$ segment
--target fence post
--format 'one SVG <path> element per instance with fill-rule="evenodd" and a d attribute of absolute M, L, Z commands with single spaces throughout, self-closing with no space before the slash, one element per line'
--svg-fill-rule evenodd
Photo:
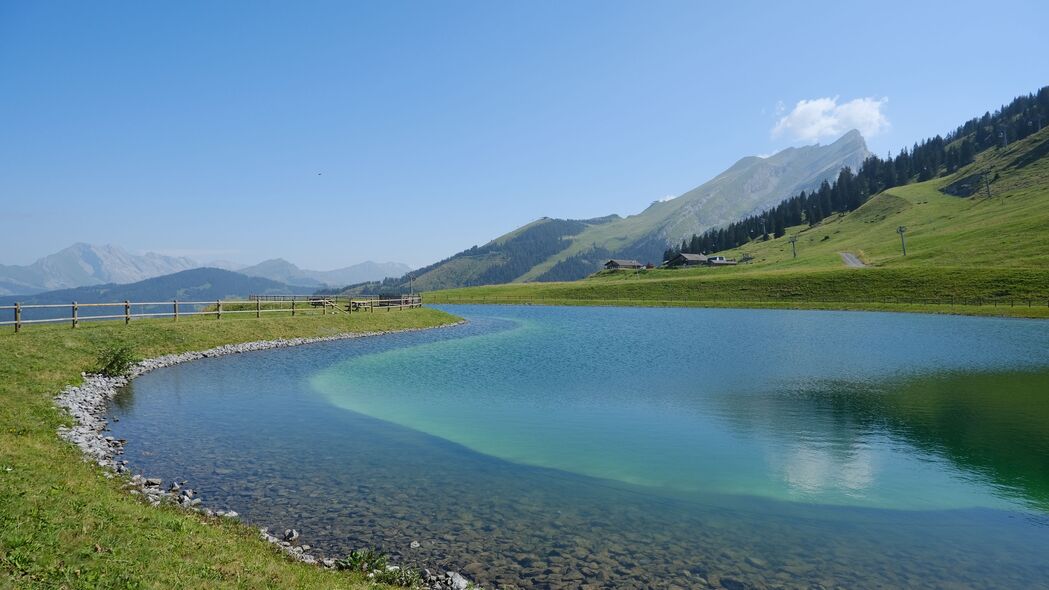
<path fill-rule="evenodd" d="M 177 322 L 178 320 L 179 315 L 178 310 L 178 303 L 176 298 L 174 301 L 173 299 L 173 311 L 174 321 Z"/>
<path fill-rule="evenodd" d="M 72 304 L 72 326 L 74 329 L 78 327 L 78 305 L 75 300 Z"/>
<path fill-rule="evenodd" d="M 15 308 L 14 312 L 15 316 L 15 333 L 20 332 L 21 326 L 21 307 L 20 303 L 16 302 L 15 304 Z"/>
<path fill-rule="evenodd" d="M 256 299 L 256 317 L 259 318 L 261 317 L 261 300 L 257 298 Z"/>
<path fill-rule="evenodd" d="M 130 302 L 126 299 L 124 302 L 124 313 L 125 325 L 129 324 L 131 316 L 130 307 Z"/>
<path fill-rule="evenodd" d="M 291 316 L 294 317 L 296 313 L 296 301 L 294 297 L 293 297 L 291 301 Z"/>
<path fill-rule="evenodd" d="M 221 300 L 217 300 L 216 305 L 217 303 L 216 319 L 221 319 L 222 308 L 222 304 Z"/>

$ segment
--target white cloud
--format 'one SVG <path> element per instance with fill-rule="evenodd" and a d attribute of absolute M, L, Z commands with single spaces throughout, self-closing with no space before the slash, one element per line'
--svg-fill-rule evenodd
<path fill-rule="evenodd" d="M 666 202 L 674 199 L 678 197 L 675 195 L 666 195 L 659 199 L 658 198 L 658 202 Z"/>
<path fill-rule="evenodd" d="M 889 122 L 882 110 L 889 98 L 860 98 L 839 104 L 838 97 L 825 97 L 799 101 L 791 111 L 780 118 L 772 130 L 772 137 L 786 136 L 794 140 L 815 141 L 825 138 L 835 138 L 852 129 L 857 129 L 866 137 L 872 137 L 889 127 Z"/>

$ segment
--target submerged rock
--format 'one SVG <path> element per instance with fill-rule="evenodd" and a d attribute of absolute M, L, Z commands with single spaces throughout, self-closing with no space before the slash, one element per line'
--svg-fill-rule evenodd
<path fill-rule="evenodd" d="M 83 381 L 80 385 L 67 387 L 55 399 L 56 406 L 67 411 L 75 424 L 71 427 L 59 427 L 58 432 L 60 437 L 80 448 L 86 459 L 116 473 L 127 473 L 129 469 L 127 460 L 118 460 L 127 441 L 108 436 L 106 409 L 109 402 L 130 379 L 154 370 L 194 360 L 260 350 L 289 347 L 303 344 L 382 335 L 397 332 L 413 332 L 431 328 L 414 328 L 410 329 L 363 333 L 345 333 L 322 337 L 281 339 L 222 346 L 203 351 L 167 355 L 141 361 L 133 366 L 127 377 L 106 377 L 101 375 L 82 373 Z M 184 488 L 187 480 L 173 481 L 166 491 L 162 487 L 163 479 L 135 474 L 124 485 L 130 495 L 141 497 L 155 507 L 165 502 L 174 502 L 183 508 L 211 516 L 217 513 L 201 506 L 202 500 L 195 497 L 193 490 Z M 295 529 L 285 529 L 282 540 L 264 529 L 260 529 L 261 538 L 279 548 L 286 554 L 305 563 L 334 567 L 336 559 L 321 559 L 308 553 L 310 545 L 292 546 L 301 534 Z M 470 584 L 461 574 L 449 572 L 447 576 L 440 576 L 440 582 L 428 583 L 429 588 L 465 590 Z M 238 513 L 231 510 L 218 515 L 228 518 L 238 518 Z M 413 542 L 413 549 L 422 546 L 417 542 Z M 215 469 L 221 475 L 226 469 Z M 114 416 L 109 418 L 115 422 L 120 420 Z M 459 325 L 466 322 L 457 322 L 448 326 Z"/>

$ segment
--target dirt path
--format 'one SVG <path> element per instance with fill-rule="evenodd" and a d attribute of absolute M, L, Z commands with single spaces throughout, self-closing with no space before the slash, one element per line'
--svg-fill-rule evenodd
<path fill-rule="evenodd" d="M 847 267 L 854 268 L 862 268 L 866 266 L 857 256 L 851 253 L 847 252 L 839 252 L 840 257 L 841 255 L 842 260 Z"/>

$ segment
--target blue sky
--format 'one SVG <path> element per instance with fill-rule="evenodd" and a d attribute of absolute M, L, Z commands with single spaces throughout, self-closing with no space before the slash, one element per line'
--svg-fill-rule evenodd
<path fill-rule="evenodd" d="M 884 154 L 941 132 L 1049 82 L 1047 2 L 713 3 L 689 2 L 141 2 L 7 2 L 0 7 L 0 263 L 23 264 L 77 241 L 248 263 L 280 255 L 304 267 L 328 269 L 369 259 L 422 265 L 485 241 L 541 216 L 578 218 L 638 212 L 653 200 L 685 192 L 745 156 L 822 140 L 853 124 L 866 129 L 871 150 Z"/>

